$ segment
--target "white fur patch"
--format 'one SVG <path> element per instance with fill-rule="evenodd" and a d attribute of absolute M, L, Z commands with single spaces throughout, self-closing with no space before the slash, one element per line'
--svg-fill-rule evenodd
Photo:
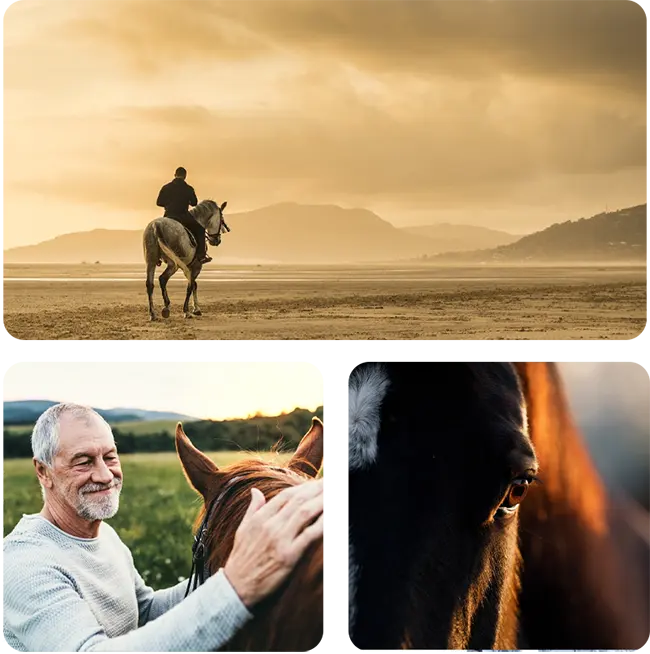
<path fill-rule="evenodd" d="M 366 468 L 375 461 L 377 453 L 377 437 L 380 425 L 380 413 L 381 405 L 389 386 L 389 381 L 385 367 L 381 364 L 362 365 L 351 374 L 349 384 L 349 470 Z"/>

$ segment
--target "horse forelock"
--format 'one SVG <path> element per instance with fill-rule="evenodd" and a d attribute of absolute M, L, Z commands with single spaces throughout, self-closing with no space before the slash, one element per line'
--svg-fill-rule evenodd
<path fill-rule="evenodd" d="M 366 468 L 375 462 L 377 454 L 377 440 L 380 427 L 381 413 L 381 406 L 390 384 L 386 368 L 381 364 L 363 364 L 355 369 L 350 376 L 349 387 L 349 469 L 353 470 Z"/>

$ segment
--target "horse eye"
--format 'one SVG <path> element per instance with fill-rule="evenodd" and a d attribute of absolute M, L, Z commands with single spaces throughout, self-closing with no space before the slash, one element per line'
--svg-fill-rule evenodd
<path fill-rule="evenodd" d="M 505 508 L 513 508 L 523 501 L 529 489 L 530 483 L 527 479 L 515 479 L 512 483 L 505 499 L 501 506 Z"/>

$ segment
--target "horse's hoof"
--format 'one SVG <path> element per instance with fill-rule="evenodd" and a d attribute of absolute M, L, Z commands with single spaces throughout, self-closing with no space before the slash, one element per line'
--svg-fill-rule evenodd
<path fill-rule="evenodd" d="M 185 318 L 188 319 L 192 318 L 193 317 L 191 313 L 187 312 L 184 315 Z"/>
<path fill-rule="evenodd" d="M 200 309 L 196 309 L 198 310 L 194 310 L 193 313 L 194 316 L 202 316 L 202 313 Z"/>
<path fill-rule="evenodd" d="M 169 318 L 170 314 L 170 311 L 168 307 L 164 307 L 161 312 L 162 313 L 162 317 L 166 319 Z"/>
<path fill-rule="evenodd" d="M 157 317 L 154 315 L 150 315 L 149 320 L 152 322 L 157 321 Z"/>

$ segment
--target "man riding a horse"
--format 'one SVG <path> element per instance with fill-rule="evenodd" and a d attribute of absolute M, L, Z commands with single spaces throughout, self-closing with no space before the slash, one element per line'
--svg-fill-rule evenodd
<path fill-rule="evenodd" d="M 190 231 L 196 241 L 197 250 L 196 255 L 201 264 L 209 263 L 213 259 L 207 254 L 206 235 L 205 228 L 189 213 L 189 206 L 195 207 L 198 203 L 194 188 L 186 183 L 187 170 L 180 166 L 175 172 L 174 179 L 161 188 L 156 204 L 165 209 L 164 216 L 176 220 Z"/>

